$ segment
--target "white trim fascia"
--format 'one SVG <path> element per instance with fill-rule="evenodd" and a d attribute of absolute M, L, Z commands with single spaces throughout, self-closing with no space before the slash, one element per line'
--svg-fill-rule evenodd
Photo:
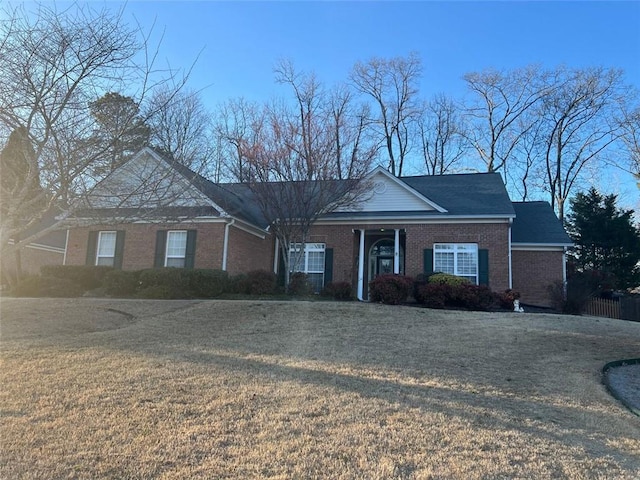
<path fill-rule="evenodd" d="M 65 249 L 63 248 L 58 247 L 54 247 L 46 245 L 33 243 L 31 243 L 27 245 L 23 248 L 26 248 L 54 253 L 56 253 L 64 255 L 65 253 Z"/>
<path fill-rule="evenodd" d="M 573 246 L 573 244 L 553 244 L 531 243 L 512 243 L 511 250 L 514 251 L 558 251 L 563 252 L 565 248 Z"/>
<path fill-rule="evenodd" d="M 405 224 L 465 224 L 482 223 L 486 224 L 497 223 L 507 223 L 515 217 L 511 215 L 497 216 L 447 216 L 433 217 L 399 216 L 391 217 L 347 217 L 336 219 L 318 219 L 313 225 L 338 225 L 343 224 L 366 225 L 375 225 L 386 224 L 391 225 L 400 223 Z"/>
<path fill-rule="evenodd" d="M 263 229 L 236 217 L 230 216 L 222 217 L 202 216 L 200 217 L 187 217 L 167 219 L 158 218 L 140 219 L 136 220 L 129 217 L 110 219 L 109 223 L 98 223 L 92 218 L 76 218 L 67 224 L 71 227 L 108 226 L 122 224 L 172 224 L 176 223 L 189 224 L 207 223 L 210 224 L 222 223 L 227 224 L 230 220 L 234 219 L 236 223 L 233 226 L 253 235 L 263 239 L 269 234 L 268 230 Z M 86 223 L 81 221 L 86 219 Z M 244 224 L 241 226 L 237 223 Z"/>
<path fill-rule="evenodd" d="M 372 180 L 375 175 L 379 173 L 383 174 L 387 179 L 393 182 L 399 186 L 403 188 L 409 193 L 415 196 L 430 206 L 437 211 L 441 213 L 446 213 L 447 210 L 429 199 L 407 184 L 399 178 L 393 175 L 381 166 L 377 166 L 366 178 L 366 182 Z"/>
<path fill-rule="evenodd" d="M 269 235 L 269 232 L 258 227 L 256 227 L 249 223 L 241 220 L 234 217 L 235 222 L 237 222 L 233 224 L 234 227 L 253 235 L 262 239 L 266 238 L 267 235 Z M 237 223 L 245 224 L 241 226 Z"/>

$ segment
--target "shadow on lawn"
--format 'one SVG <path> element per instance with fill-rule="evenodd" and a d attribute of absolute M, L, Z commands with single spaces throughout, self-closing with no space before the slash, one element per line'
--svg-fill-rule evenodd
<path fill-rule="evenodd" d="M 609 457 L 622 468 L 633 471 L 638 468 L 638 460 L 628 452 L 617 449 L 611 430 L 602 427 L 620 422 L 620 414 L 580 405 L 580 398 L 575 398 L 571 405 L 560 405 L 560 398 L 555 404 L 551 395 L 538 394 L 536 399 L 526 399 L 500 385 L 485 384 L 470 382 L 474 374 L 451 377 L 467 384 L 450 386 L 424 385 L 432 380 L 426 371 L 423 378 L 413 376 L 398 380 L 375 378 L 370 371 L 364 375 L 356 369 L 353 374 L 332 371 L 325 359 L 315 365 L 317 354 L 306 360 L 299 352 L 288 358 L 280 351 L 278 356 L 271 356 L 260 349 L 245 348 L 240 351 L 222 350 L 219 345 L 165 346 L 159 350 L 156 342 L 149 350 L 143 345 L 135 352 L 171 361 L 190 362 L 198 365 L 256 377 L 265 383 L 292 382 L 353 393 L 365 398 L 370 398 L 428 412 L 443 414 L 446 418 L 457 418 L 469 423 L 472 428 L 520 432 L 533 438 L 581 448 L 587 457 Z M 618 438 L 623 443 L 628 441 L 632 435 L 620 434 Z M 368 365 L 384 371 L 385 365 Z M 565 341 L 576 341 L 574 336 L 567 335 Z M 304 360 L 305 366 L 292 364 Z M 582 340 L 593 344 L 589 339 Z"/>

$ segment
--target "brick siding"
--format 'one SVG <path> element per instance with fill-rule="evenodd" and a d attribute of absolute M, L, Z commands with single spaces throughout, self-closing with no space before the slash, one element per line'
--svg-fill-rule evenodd
<path fill-rule="evenodd" d="M 508 223 L 500 224 L 468 224 L 380 225 L 319 225 L 312 228 L 310 241 L 326 243 L 327 248 L 334 248 L 334 281 L 348 281 L 355 287 L 357 280 L 357 268 L 359 241 L 359 229 L 365 229 L 369 232 L 384 229 L 392 239 L 396 228 L 402 229 L 406 232 L 401 235 L 401 244 L 404 240 L 405 258 L 405 274 L 414 277 L 423 272 L 423 249 L 432 248 L 434 243 L 477 243 L 479 249 L 487 249 L 489 253 L 489 286 L 496 291 L 502 291 L 508 288 L 508 251 L 509 247 L 508 236 Z M 366 253 L 373 243 L 383 236 L 375 236 L 368 233 L 365 244 Z M 368 273 L 366 267 L 365 277 Z"/>
<path fill-rule="evenodd" d="M 512 252 L 512 268 L 513 288 L 521 293 L 521 302 L 523 303 L 541 306 L 550 306 L 548 287 L 555 282 L 563 280 L 562 251 L 525 251 L 517 250 Z"/>

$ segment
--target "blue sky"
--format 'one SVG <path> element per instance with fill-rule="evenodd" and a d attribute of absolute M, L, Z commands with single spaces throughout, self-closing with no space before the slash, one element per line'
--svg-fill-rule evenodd
<path fill-rule="evenodd" d="M 126 16 L 133 15 L 145 26 L 156 20 L 156 30 L 165 29 L 162 54 L 172 67 L 186 67 L 202 51 L 191 78 L 192 87 L 199 89 L 208 86 L 204 97 L 213 102 L 239 96 L 257 100 L 264 99 L 279 91 L 273 80 L 273 66 L 279 58 L 291 59 L 299 69 L 315 72 L 320 79 L 330 84 L 345 80 L 354 62 L 375 56 L 390 57 L 417 52 L 423 60 L 424 72 L 421 92 L 426 98 L 439 91 L 457 96 L 465 91 L 461 78 L 465 73 L 492 67 L 503 69 L 538 63 L 548 66 L 563 64 L 576 67 L 599 66 L 620 68 L 625 71 L 628 82 L 640 87 L 640 2 L 340 2 L 304 2 L 132 1 L 125 8 Z"/>
<path fill-rule="evenodd" d="M 627 82 L 640 89 L 640 1 L 573 1 L 569 2 L 543 1 L 461 2 L 457 1 L 367 2 L 324 1 L 320 2 L 286 1 L 247 2 L 134 0 L 127 2 L 92 0 L 94 7 L 124 8 L 124 18 L 133 24 L 137 21 L 147 30 L 155 22 L 154 37 L 156 41 L 164 30 L 160 58 L 174 68 L 188 68 L 200 54 L 189 81 L 189 87 L 201 91 L 205 105 L 211 109 L 224 100 L 240 97 L 259 101 L 290 93 L 274 83 L 273 67 L 279 59 L 290 59 L 299 70 L 315 72 L 319 79 L 329 85 L 346 80 L 354 63 L 374 57 L 404 56 L 415 51 L 422 58 L 424 72 L 419 94 L 426 99 L 439 92 L 460 98 L 465 92 L 462 75 L 488 68 L 509 69 L 537 63 L 551 68 L 562 64 L 572 67 L 605 66 L 624 70 Z M 599 181 L 603 190 L 620 194 L 623 202 L 640 210 L 638 190 L 628 174 L 612 171 Z M 69 3 L 57 2 L 60 9 Z"/>
<path fill-rule="evenodd" d="M 186 67 L 200 54 L 190 80 L 191 88 L 203 90 L 204 101 L 211 109 L 220 101 L 241 96 L 251 100 L 265 100 L 290 93 L 274 83 L 273 66 L 281 58 L 290 59 L 298 69 L 315 72 L 320 80 L 329 84 L 345 81 L 354 63 L 376 56 L 383 57 L 403 56 L 416 51 L 423 61 L 424 72 L 420 92 L 425 99 L 439 92 L 459 97 L 466 93 L 462 76 L 466 73 L 490 68 L 509 69 L 537 63 L 551 68 L 562 64 L 572 67 L 605 66 L 624 70 L 627 82 L 640 88 L 640 1 L 612 2 L 501 1 L 449 2 L 425 1 L 401 2 L 347 2 L 339 1 L 305 2 L 133 1 L 125 5 L 126 16 L 133 15 L 146 27 L 155 20 L 157 34 L 164 28 L 162 55 L 172 67 Z M 598 188 L 619 194 L 621 202 L 640 211 L 638 191 L 630 175 L 619 171 L 610 171 L 600 178 Z"/>

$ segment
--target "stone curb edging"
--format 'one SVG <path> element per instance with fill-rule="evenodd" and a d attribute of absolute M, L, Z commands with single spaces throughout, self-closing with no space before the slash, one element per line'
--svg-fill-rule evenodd
<path fill-rule="evenodd" d="M 634 414 L 640 417 L 640 409 L 628 404 L 622 396 L 618 394 L 618 391 L 611 386 L 609 382 L 607 373 L 610 369 L 622 366 L 635 365 L 640 365 L 640 358 L 636 358 L 632 359 L 620 360 L 610 362 L 604 365 L 602 369 L 602 381 L 608 392 Z"/>

